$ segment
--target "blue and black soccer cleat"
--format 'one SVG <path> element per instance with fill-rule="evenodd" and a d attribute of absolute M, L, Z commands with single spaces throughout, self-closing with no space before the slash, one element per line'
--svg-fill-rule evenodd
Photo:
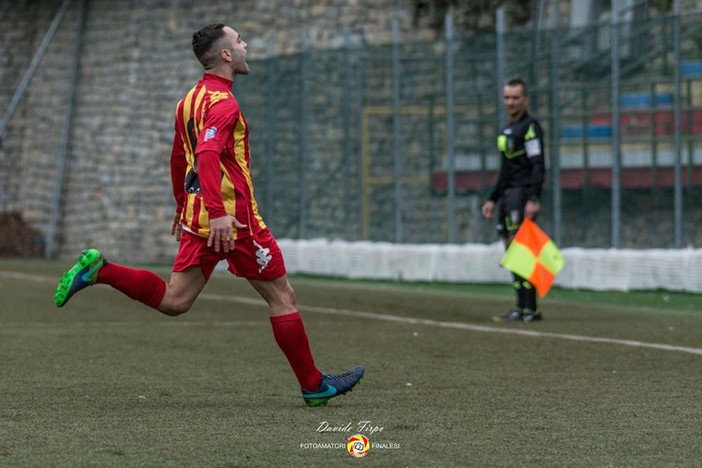
<path fill-rule="evenodd" d="M 322 379 L 319 390 L 313 392 L 302 388 L 302 395 L 308 407 L 313 407 L 326 405 L 330 399 L 344 394 L 352 390 L 355 385 L 361 380 L 364 374 L 364 368 L 360 365 L 339 374 L 322 374 Z"/>
<path fill-rule="evenodd" d="M 106 262 L 101 253 L 95 249 L 88 249 L 83 251 L 72 268 L 67 271 L 61 278 L 55 292 L 54 299 L 55 305 L 60 308 L 65 305 L 74 294 L 83 289 L 96 283 L 99 270 Z"/>

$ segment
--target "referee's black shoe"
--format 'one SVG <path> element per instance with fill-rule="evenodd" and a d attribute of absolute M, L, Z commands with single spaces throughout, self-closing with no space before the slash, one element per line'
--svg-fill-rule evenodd
<path fill-rule="evenodd" d="M 522 314 L 522 320 L 527 323 L 528 323 L 536 321 L 542 321 L 542 316 L 540 312 L 534 311 L 530 309 L 523 309 Z"/>
<path fill-rule="evenodd" d="M 514 308 L 503 314 L 492 316 L 492 321 L 496 323 L 515 322 L 522 322 L 524 319 L 524 315 L 522 309 Z"/>

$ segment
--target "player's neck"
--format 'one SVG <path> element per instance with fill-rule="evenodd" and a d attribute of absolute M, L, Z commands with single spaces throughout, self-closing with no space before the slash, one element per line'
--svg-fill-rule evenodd
<path fill-rule="evenodd" d="M 235 74 L 227 67 L 217 67 L 211 69 L 205 70 L 205 74 L 206 73 L 221 77 L 231 81 L 234 81 Z"/>

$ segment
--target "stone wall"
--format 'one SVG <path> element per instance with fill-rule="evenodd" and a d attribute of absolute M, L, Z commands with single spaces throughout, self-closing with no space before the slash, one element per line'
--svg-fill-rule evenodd
<path fill-rule="evenodd" d="M 225 22 L 233 25 L 249 43 L 249 57 L 253 63 L 269 53 L 290 54 L 300 50 L 303 29 L 308 30 L 309 48 L 339 47 L 343 39 L 341 24 L 351 24 L 351 41 L 387 41 L 396 6 L 409 2 L 357 0 L 292 0 L 288 1 L 218 0 L 203 2 L 148 0 L 89 0 L 73 124 L 70 135 L 68 173 L 63 198 L 63 211 L 59 227 L 58 254 L 70 256 L 89 244 L 101 247 L 108 255 L 127 260 L 160 261 L 172 258 L 176 245 L 168 233 L 173 209 L 168 166 L 174 106 L 186 90 L 199 78 L 201 71 L 190 50 L 191 33 L 209 22 Z M 26 221 L 46 233 L 56 182 L 56 161 L 66 107 L 80 1 L 74 0 L 6 131 L 0 150 L 0 174 L 2 211 L 21 211 Z M 11 97 L 61 2 L 57 0 L 19 1 L 0 1 L 0 82 L 0 111 L 4 112 Z M 412 19 L 405 9 L 399 15 L 405 33 Z"/>

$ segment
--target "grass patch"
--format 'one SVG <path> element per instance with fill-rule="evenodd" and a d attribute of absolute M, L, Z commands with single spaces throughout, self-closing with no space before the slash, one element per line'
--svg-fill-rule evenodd
<path fill-rule="evenodd" d="M 493 327 L 488 317 L 512 303 L 508 285 L 471 286 L 354 282 L 294 276 L 293 280 L 317 363 L 323 370 L 336 371 L 360 362 L 367 368 L 367 376 L 355 391 L 319 409 L 306 408 L 293 375 L 273 339 L 265 306 L 236 301 L 236 297 L 257 297 L 249 284 L 226 275 L 215 275 L 190 313 L 177 318 L 167 318 L 101 285 L 80 292 L 64 309 L 53 308 L 52 296 L 57 276 L 67 266 L 62 262 L 1 262 L 0 350 L 2 375 L 0 382 L 0 466 L 156 466 L 319 466 L 328 465 L 407 466 L 695 466 L 702 457 L 701 356 L 681 352 L 559 339 L 558 334 L 604 337 L 700 348 L 701 316 L 694 307 L 696 295 L 672 295 L 664 307 L 652 302 L 658 292 L 608 293 L 556 290 L 543 303 L 545 322 L 510 326 L 517 329 L 553 333 L 549 337 L 480 332 L 317 312 L 313 306 Z M 359 431 L 377 446 L 362 460 L 353 460 L 344 449 L 319 448 L 324 444 L 340 444 Z M 318 432 L 323 422 L 349 431 Z M 26 276 L 9 277 L 2 272 L 19 272 Z M 216 299 L 223 294 L 235 301 Z"/>

